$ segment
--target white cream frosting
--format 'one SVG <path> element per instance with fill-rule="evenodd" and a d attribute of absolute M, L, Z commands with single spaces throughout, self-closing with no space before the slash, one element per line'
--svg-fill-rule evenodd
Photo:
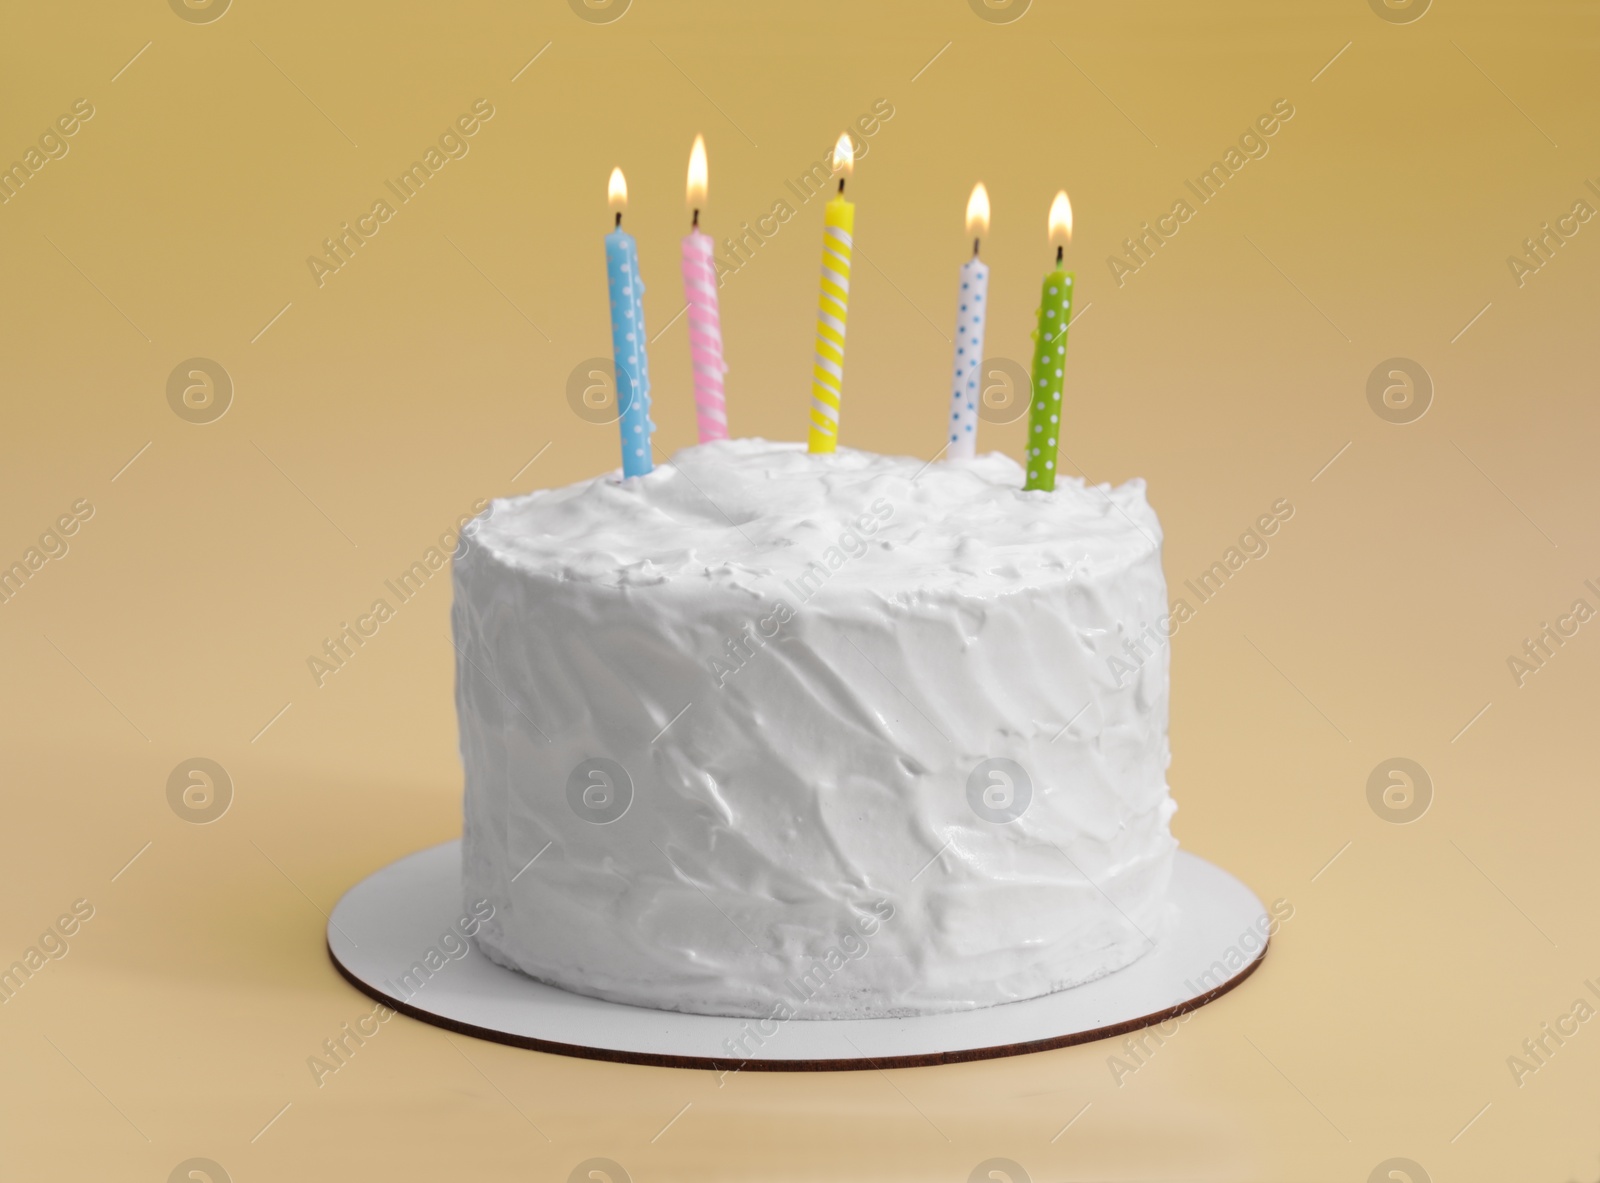
<path fill-rule="evenodd" d="M 1169 921 L 1168 660 L 1148 639 L 1167 614 L 1158 522 L 1138 479 L 1116 488 L 1063 478 L 1053 493 L 1023 491 L 1020 467 L 999 453 L 939 464 L 853 451 L 811 456 L 801 446 L 744 438 L 688 448 L 647 476 L 622 481 L 614 475 L 493 503 L 474 523 L 454 566 L 457 696 L 465 777 L 464 891 L 495 906 L 477 940 L 493 959 L 574 992 L 659 1009 L 751 1017 L 858 1017 L 930 1013 L 998 1004 L 1059 990 L 1114 971 L 1147 951 Z"/>

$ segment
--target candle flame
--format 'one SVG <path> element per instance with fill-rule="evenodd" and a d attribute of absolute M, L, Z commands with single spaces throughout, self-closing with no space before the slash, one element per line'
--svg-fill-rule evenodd
<path fill-rule="evenodd" d="M 1064 246 L 1070 244 L 1072 233 L 1073 218 L 1071 206 L 1065 191 L 1058 191 L 1051 205 L 1049 215 L 1049 239 L 1052 245 Z"/>
<path fill-rule="evenodd" d="M 978 238 L 986 236 L 989 230 L 990 220 L 990 202 L 985 186 L 980 182 L 975 185 L 969 198 L 966 211 L 966 227 L 968 236 Z"/>
<path fill-rule="evenodd" d="M 832 165 L 835 174 L 842 172 L 847 176 L 853 175 L 854 153 L 852 144 L 848 131 L 840 135 L 833 152 Z"/>
<path fill-rule="evenodd" d="M 705 143 L 703 135 L 697 135 L 693 144 L 688 168 L 687 189 L 687 204 L 692 209 L 698 209 L 704 206 L 707 198 L 708 184 L 708 170 Z"/>
<path fill-rule="evenodd" d="M 609 179 L 608 188 L 608 203 L 611 209 L 619 213 L 625 211 L 627 204 L 627 188 L 625 179 L 621 169 L 618 167 L 613 169 Z"/>

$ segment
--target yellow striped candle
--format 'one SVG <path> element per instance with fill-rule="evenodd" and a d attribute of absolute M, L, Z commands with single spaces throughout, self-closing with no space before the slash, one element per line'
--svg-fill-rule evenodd
<path fill-rule="evenodd" d="M 825 206 L 825 225 L 813 371 L 812 396 L 808 450 L 813 453 L 834 452 L 838 438 L 855 206 L 844 198 L 845 181 L 853 168 L 853 150 L 848 133 L 841 134 L 833 153 L 833 168 L 840 176 L 838 194 Z"/>

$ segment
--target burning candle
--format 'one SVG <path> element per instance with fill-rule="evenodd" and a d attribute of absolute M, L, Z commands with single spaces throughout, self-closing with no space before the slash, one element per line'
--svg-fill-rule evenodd
<path fill-rule="evenodd" d="M 627 200 L 626 182 L 620 168 L 613 168 L 608 187 L 608 201 L 615 214 L 615 227 L 605 238 L 616 389 L 619 414 L 623 473 L 626 478 L 652 472 L 651 435 L 655 427 L 649 417 L 649 379 L 642 302 L 643 286 L 639 271 L 636 240 L 620 227 Z"/>
<path fill-rule="evenodd" d="M 687 178 L 687 202 L 692 211 L 691 231 L 682 241 L 682 271 L 687 310 L 699 442 L 704 443 L 728 438 L 723 377 L 727 367 L 724 362 L 717 283 L 713 262 L 713 240 L 699 229 L 700 210 L 707 198 L 708 182 L 707 158 L 703 136 L 697 135 L 692 148 Z"/>
<path fill-rule="evenodd" d="M 1071 316 L 1074 275 L 1064 269 L 1064 246 L 1071 241 L 1072 211 L 1065 191 L 1057 193 L 1049 212 L 1049 241 L 1056 246 L 1055 268 L 1045 274 L 1038 313 L 1032 373 L 1033 391 L 1025 465 L 1027 476 L 1025 490 L 1054 491 L 1057 455 L 1061 424 L 1063 381 L 1068 326 Z"/>
<path fill-rule="evenodd" d="M 834 452 L 838 438 L 854 217 L 854 205 L 844 199 L 845 182 L 853 169 L 853 150 L 848 132 L 840 135 L 833 153 L 833 169 L 839 176 L 838 194 L 825 206 L 825 229 L 815 344 L 808 451 L 813 453 Z"/>
<path fill-rule="evenodd" d="M 966 221 L 967 234 L 973 238 L 973 254 L 961 267 L 947 457 L 953 459 L 974 457 L 975 449 L 985 330 L 989 270 L 979 257 L 982 236 L 989 232 L 990 206 L 985 186 L 980 182 L 974 186 L 967 206 Z"/>

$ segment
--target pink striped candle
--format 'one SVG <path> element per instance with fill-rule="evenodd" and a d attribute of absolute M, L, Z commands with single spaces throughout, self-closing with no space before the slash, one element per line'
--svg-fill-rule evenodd
<path fill-rule="evenodd" d="M 707 193 L 707 164 L 703 136 L 697 136 L 691 153 L 687 191 L 693 219 L 690 233 L 682 240 L 682 272 L 687 309 L 699 442 L 704 443 L 728 438 L 723 376 L 727 369 L 724 359 L 712 239 L 699 229 L 699 212 Z"/>

